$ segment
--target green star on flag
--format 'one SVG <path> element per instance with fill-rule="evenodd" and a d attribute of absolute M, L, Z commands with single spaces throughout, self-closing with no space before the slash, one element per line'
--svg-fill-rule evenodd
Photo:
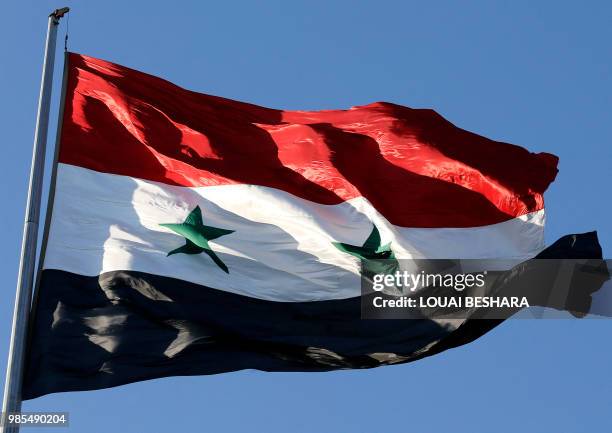
<path fill-rule="evenodd" d="M 215 264 L 225 272 L 229 273 L 228 268 L 210 247 L 208 242 L 225 235 L 233 233 L 235 231 L 203 225 L 202 215 L 200 207 L 196 206 L 187 217 L 183 223 L 176 224 L 170 223 L 158 225 L 167 228 L 184 237 L 186 241 L 185 245 L 168 252 L 167 256 L 179 253 L 188 254 L 196 254 L 205 253 L 213 260 Z"/>
<path fill-rule="evenodd" d="M 390 247 L 390 243 L 381 246 L 381 238 L 377 227 L 373 224 L 373 229 L 363 245 L 361 246 L 356 246 L 344 243 L 337 242 L 333 242 L 333 245 L 340 250 L 363 260 L 384 259 L 395 259 L 393 252 Z"/>
<path fill-rule="evenodd" d="M 391 248 L 389 243 L 382 245 L 380 234 L 376 226 L 374 224 L 372 231 L 362 246 L 357 246 L 349 244 L 337 242 L 332 242 L 335 247 L 344 252 L 360 259 L 362 267 L 362 276 L 369 279 L 376 274 L 383 274 L 387 273 L 391 274 L 396 271 L 399 267 L 398 263 Z"/>

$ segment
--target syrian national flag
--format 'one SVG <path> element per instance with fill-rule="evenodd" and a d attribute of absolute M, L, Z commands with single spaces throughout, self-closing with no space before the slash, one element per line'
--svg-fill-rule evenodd
<path fill-rule="evenodd" d="M 360 320 L 360 259 L 371 254 L 399 258 L 498 258 L 525 261 L 544 253 L 562 256 L 581 247 L 590 255 L 598 242 L 591 236 L 560 241 L 553 250 L 544 250 L 544 192 L 557 174 L 557 157 L 544 153 L 535 154 L 514 145 L 493 141 L 456 127 L 433 111 L 380 102 L 338 111 L 281 111 L 189 91 L 158 78 L 95 58 L 70 53 L 68 59 L 63 117 L 37 293 L 34 305 L 24 389 L 25 399 L 60 391 L 99 389 L 162 376 L 211 374 L 249 368 L 270 371 L 322 371 L 346 368 L 363 368 L 414 360 L 473 340 L 498 322 L 468 320 L 454 325 L 428 320 Z"/>

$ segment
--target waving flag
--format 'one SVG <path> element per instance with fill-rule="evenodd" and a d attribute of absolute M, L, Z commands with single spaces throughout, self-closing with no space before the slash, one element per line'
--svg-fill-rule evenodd
<path fill-rule="evenodd" d="M 360 368 L 413 360 L 471 340 L 492 326 L 442 325 L 431 320 L 369 321 L 360 320 L 360 260 L 367 258 L 500 258 L 524 261 L 543 251 L 544 192 L 556 175 L 557 157 L 545 153 L 535 154 L 514 145 L 493 141 L 456 127 L 432 110 L 413 109 L 382 102 L 339 111 L 281 111 L 189 91 L 158 78 L 95 58 L 69 54 L 64 109 L 52 199 L 30 341 L 24 398 L 32 398 L 51 392 L 102 388 L 161 376 L 207 374 L 250 368 L 272 371 L 321 371 L 339 368 Z"/>

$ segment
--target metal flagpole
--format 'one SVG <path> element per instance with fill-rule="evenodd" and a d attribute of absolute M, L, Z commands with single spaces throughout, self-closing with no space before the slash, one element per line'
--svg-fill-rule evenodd
<path fill-rule="evenodd" d="M 18 425 L 7 425 L 7 414 L 21 412 L 21 396 L 26 338 L 33 286 L 43 179 L 45 153 L 49 119 L 54 64 L 56 47 L 57 30 L 60 20 L 70 9 L 66 7 L 54 11 L 49 16 L 41 84 L 40 90 L 29 183 L 29 187 L 23 235 L 12 327 L 2 411 L 2 422 L 0 428 L 0 433 L 16 433 L 20 430 Z"/>

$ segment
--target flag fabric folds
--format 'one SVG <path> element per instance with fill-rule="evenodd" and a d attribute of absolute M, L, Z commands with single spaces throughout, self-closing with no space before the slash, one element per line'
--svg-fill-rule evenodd
<path fill-rule="evenodd" d="M 458 128 L 433 111 L 380 102 L 344 110 L 310 111 L 282 111 L 189 91 L 161 79 L 128 68 L 83 55 L 69 53 L 64 106 L 49 222 L 46 231 L 30 336 L 24 390 L 24 399 L 60 391 L 96 389 L 162 376 L 208 374 L 251 368 L 269 371 L 323 371 L 342 368 L 362 368 L 411 361 L 472 340 L 499 322 L 470 320 L 451 326 L 431 320 L 367 321 L 360 319 L 360 254 L 386 254 L 398 258 L 500 258 L 523 262 L 544 252 L 544 192 L 556 176 L 557 157 L 544 153 L 535 154 L 517 146 L 491 140 Z M 596 237 L 584 235 L 579 243 L 561 242 L 554 254 L 599 255 Z"/>

